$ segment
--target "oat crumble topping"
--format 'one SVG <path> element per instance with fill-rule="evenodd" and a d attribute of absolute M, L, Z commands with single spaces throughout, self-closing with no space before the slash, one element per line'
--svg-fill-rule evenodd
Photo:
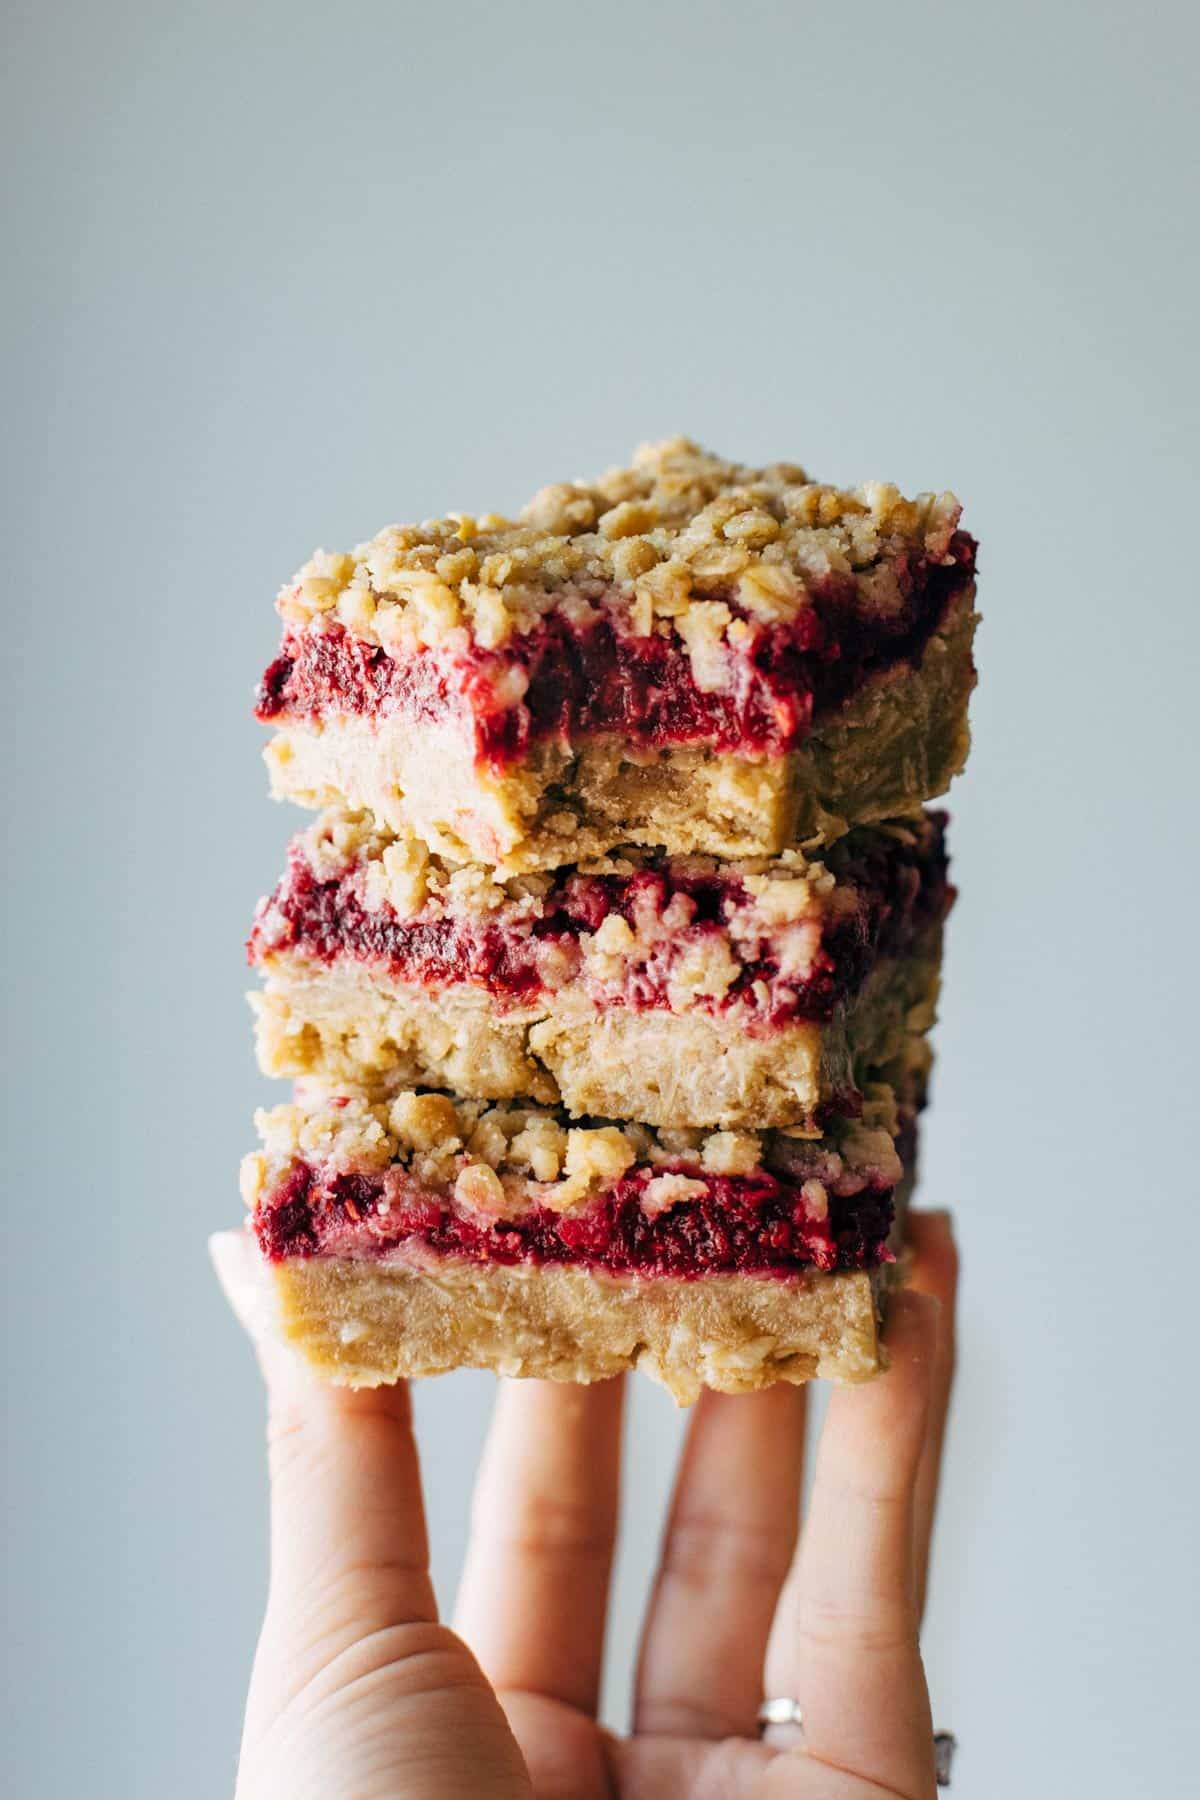
<path fill-rule="evenodd" d="M 906 498 L 890 483 L 869 482 L 848 490 L 811 481 L 800 466 L 783 462 L 755 468 L 723 460 L 681 437 L 639 449 L 630 467 L 611 470 L 597 480 L 550 485 L 534 496 L 517 519 L 460 513 L 420 524 L 390 526 L 348 554 L 318 550 L 280 592 L 276 605 L 289 630 L 319 632 L 335 622 L 361 641 L 401 658 L 423 648 L 497 650 L 532 631 L 552 609 L 582 630 L 603 610 L 617 612 L 623 632 L 635 637 L 678 635 L 686 648 L 698 689 L 715 693 L 728 679 L 726 650 L 745 642 L 757 624 L 787 624 L 834 578 L 847 584 L 873 614 L 887 618 L 905 602 L 901 564 L 948 562 L 961 507 L 949 492 Z M 503 704 L 518 705 L 525 673 L 514 664 L 505 677 L 518 685 Z"/>
<path fill-rule="evenodd" d="M 416 835 L 400 836 L 377 828 L 371 814 L 330 807 L 293 841 L 318 881 L 336 880 L 358 867 L 363 871 L 366 903 L 373 911 L 386 904 L 401 918 L 429 909 L 486 915 L 504 908 L 517 908 L 533 914 L 560 879 L 555 871 L 506 876 L 484 864 L 455 863 L 433 852 Z M 795 922 L 832 897 L 838 885 L 836 874 L 820 857 L 797 846 L 776 856 L 723 859 L 701 855 L 681 855 L 669 859 L 674 868 L 697 875 L 726 875 L 744 885 L 764 917 L 774 924 Z M 631 877 L 662 860 L 657 851 L 623 845 L 606 856 L 588 859 L 573 865 L 578 875 Z M 875 828 L 903 838 L 920 829 L 919 821 L 900 821 L 895 826 Z"/>
<path fill-rule="evenodd" d="M 255 1122 L 264 1149 L 244 1158 L 241 1194 L 251 1208 L 296 1160 L 317 1163 L 345 1173 L 380 1173 L 397 1168 L 424 1188 L 451 1194 L 459 1205 L 492 1217 L 516 1216 L 535 1203 L 557 1211 L 573 1210 L 641 1164 L 657 1171 L 646 1188 L 652 1210 L 660 1211 L 703 1190 L 705 1177 L 747 1176 L 762 1168 L 799 1170 L 824 1193 L 853 1194 L 866 1185 L 893 1185 L 902 1173 L 894 1142 L 901 1125 L 895 1096 L 889 1086 L 868 1086 L 860 1119 L 835 1121 L 826 1137 L 816 1143 L 798 1131 L 745 1132 L 653 1129 L 640 1124 L 573 1123 L 563 1114 L 542 1109 L 457 1099 L 442 1094 L 408 1090 L 383 1099 L 315 1082 L 305 1082 L 292 1102 L 256 1112 Z M 815 1188 L 804 1196 L 814 1206 L 819 1201 Z"/>
<path fill-rule="evenodd" d="M 944 904 L 944 870 L 919 873 L 921 858 L 940 854 L 940 815 L 853 834 L 819 859 L 796 848 L 775 858 L 728 860 L 626 849 L 563 871 L 504 878 L 483 866 L 449 864 L 415 840 L 376 834 L 368 817 L 329 811 L 293 843 L 288 876 L 258 908 L 250 960 L 268 965 L 282 954 L 359 957 L 386 965 L 390 942 L 407 979 L 423 979 L 422 969 L 453 965 L 452 942 L 469 961 L 471 945 L 500 942 L 509 947 L 505 976 L 515 992 L 555 992 L 577 981 L 599 1003 L 610 1004 L 636 993 L 639 1004 L 658 1003 L 677 1013 L 735 1003 L 753 1015 L 800 1004 L 797 994 L 820 975 L 826 1000 L 813 988 L 804 1004 L 832 1004 L 841 945 L 857 958 L 868 931 L 914 929 L 912 909 Z M 405 947 L 437 940 L 433 964 L 414 948 L 412 966 L 404 965 Z M 471 981 L 488 979 L 473 963 Z"/>

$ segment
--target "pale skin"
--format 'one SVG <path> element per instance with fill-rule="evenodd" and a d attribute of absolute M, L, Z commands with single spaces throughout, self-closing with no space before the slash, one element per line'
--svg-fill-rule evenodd
<path fill-rule="evenodd" d="M 427 1536 L 409 1396 L 404 1387 L 355 1392 L 322 1385 L 273 1342 L 255 1343 L 268 1394 L 272 1556 L 268 1601 L 247 1703 L 236 1800 L 798 1800 L 928 1800 L 935 1793 L 931 1712 L 918 1641 L 952 1368 L 956 1256 L 947 1214 L 912 1214 L 913 1284 L 893 1301 L 887 1331 L 891 1368 L 866 1386 L 834 1390 L 816 1456 L 808 1513 L 799 1529 L 807 1390 L 783 1385 L 743 1397 L 705 1393 L 690 1418 L 644 1623 L 627 1736 L 598 1724 L 602 1648 L 617 1521 L 623 1381 L 581 1387 L 535 1382 L 502 1383 L 477 1487 L 474 1520 L 454 1627 L 440 1621 L 429 1573 Z M 797 1696 L 805 1712 L 805 1732 L 773 1727 L 760 1742 L 754 1718 L 763 1694 Z M 234 1300 L 246 1241 L 233 1234 L 213 1243 L 219 1275 Z"/>

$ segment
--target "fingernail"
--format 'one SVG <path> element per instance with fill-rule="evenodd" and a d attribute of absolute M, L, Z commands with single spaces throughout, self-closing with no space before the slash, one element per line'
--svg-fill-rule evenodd
<path fill-rule="evenodd" d="M 922 1336 L 932 1328 L 934 1336 L 941 1311 L 941 1302 L 935 1296 L 910 1288 L 905 1288 L 893 1296 L 889 1304 L 884 1333 L 884 1341 L 893 1349 L 905 1344 L 914 1337 Z"/>
<path fill-rule="evenodd" d="M 905 1287 L 892 1298 L 889 1309 L 889 1318 L 899 1316 L 906 1319 L 936 1316 L 941 1310 L 941 1303 L 938 1297 L 911 1287 Z"/>
<path fill-rule="evenodd" d="M 912 1209 L 909 1214 L 909 1222 L 928 1232 L 954 1240 L 954 1214 L 948 1209 L 932 1208 L 930 1209 Z"/>
<path fill-rule="evenodd" d="M 307 1392 L 313 1384 L 297 1355 L 279 1341 L 273 1326 L 270 1284 L 262 1281 L 257 1248 L 245 1231 L 232 1230 L 213 1234 L 207 1244 L 219 1284 L 237 1320 L 249 1338 L 273 1406 Z"/>
<path fill-rule="evenodd" d="M 264 1347 L 271 1343 L 268 1290 L 260 1277 L 256 1247 L 245 1231 L 231 1230 L 213 1234 L 208 1241 L 209 1254 L 220 1286 L 234 1315 L 251 1340 L 261 1360 Z"/>

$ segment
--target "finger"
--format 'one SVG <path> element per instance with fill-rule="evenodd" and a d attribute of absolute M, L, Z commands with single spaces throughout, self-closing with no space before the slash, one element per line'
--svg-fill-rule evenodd
<path fill-rule="evenodd" d="M 908 1221 L 909 1238 L 916 1257 L 910 1282 L 914 1290 L 932 1295 L 940 1302 L 937 1347 L 933 1370 L 928 1423 L 916 1484 L 914 1515 L 915 1584 L 918 1616 L 924 1612 L 930 1553 L 935 1518 L 945 1431 L 954 1376 L 958 1257 L 949 1212 L 911 1212 Z"/>
<path fill-rule="evenodd" d="M 471 1533 L 455 1620 L 496 1689 L 539 1694 L 593 1714 L 598 1704 L 610 1575 L 617 1528 L 623 1381 L 619 1378 L 587 1387 L 527 1380 L 502 1383 L 477 1485 Z"/>
<path fill-rule="evenodd" d="M 759 1393 L 737 1396 L 706 1391 L 698 1402 L 684 1447 L 643 1636 L 635 1697 L 634 1732 L 708 1738 L 752 1735 L 762 1692 L 763 1659 L 772 1620 L 796 1541 L 803 1462 L 806 1405 L 805 1388 L 781 1384 Z"/>
<path fill-rule="evenodd" d="M 323 1638 L 343 1629 L 359 1634 L 401 1623 L 435 1621 L 436 1606 L 428 1569 L 428 1549 L 408 1390 L 402 1387 L 355 1391 L 322 1383 L 272 1332 L 262 1304 L 262 1283 L 256 1279 L 256 1249 L 245 1233 L 220 1233 L 210 1244 L 214 1266 L 230 1304 L 252 1338 L 267 1390 L 271 1525 L 271 1600 L 320 1612 Z"/>
<path fill-rule="evenodd" d="M 227 1233 L 210 1240 L 213 1263 L 233 1310 L 252 1338 L 268 1392 L 271 1505 L 271 1581 L 266 1615 L 254 1660 L 240 1756 L 238 1794 L 404 1793 L 413 1799 L 454 1794 L 529 1795 L 529 1779 L 502 1710 L 466 1647 L 438 1622 L 430 1578 L 419 1474 L 406 1389 L 354 1392 L 323 1385 L 271 1334 L 255 1247 L 246 1233 Z"/>
<path fill-rule="evenodd" d="M 796 1565 L 788 1582 L 767 1651 L 767 1693 L 797 1698 L 804 1714 L 804 1748 L 809 1756 L 901 1793 L 924 1793 L 933 1789 L 932 1728 L 918 1645 L 913 1531 L 916 1482 L 927 1422 L 937 1330 L 937 1302 L 925 1295 L 905 1291 L 892 1300 L 886 1338 L 891 1367 L 862 1387 L 838 1389 L 831 1398 L 817 1457 L 812 1496 Z"/>

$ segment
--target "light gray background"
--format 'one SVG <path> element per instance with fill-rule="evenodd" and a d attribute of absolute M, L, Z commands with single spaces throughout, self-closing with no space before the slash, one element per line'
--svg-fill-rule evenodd
<path fill-rule="evenodd" d="M 6 8 L 2 122 L 9 196 L 3 246 L 11 383 L 4 436 L 9 770 L 4 948 L 11 965 L 7 1126 L 8 1792 L 206 1800 L 228 1791 L 266 1557 L 259 1396 L 250 1359 L 207 1273 L 204 1234 L 239 1217 L 234 1172 L 265 1086 L 252 1068 L 239 943 L 298 819 L 268 804 L 249 693 L 276 640 L 273 591 L 315 544 L 353 543 L 390 519 L 518 503 L 541 482 L 619 461 L 638 439 L 684 430 L 741 458 L 799 457 L 825 478 L 956 486 L 984 549 L 975 762 L 953 797 L 958 878 L 925 1198 L 958 1209 L 966 1263 L 963 1359 L 927 1648 L 936 1713 L 960 1732 L 964 1797 L 1182 1795 L 1194 1773 L 1197 1584 L 1194 1371 L 1198 625 L 1194 7 L 1097 4 L 734 5 L 46 4 Z M 608 1704 L 617 1717 L 679 1423 L 667 1399 L 637 1383 Z M 459 1376 L 418 1396 L 439 1582 L 452 1590 L 490 1382 Z"/>

